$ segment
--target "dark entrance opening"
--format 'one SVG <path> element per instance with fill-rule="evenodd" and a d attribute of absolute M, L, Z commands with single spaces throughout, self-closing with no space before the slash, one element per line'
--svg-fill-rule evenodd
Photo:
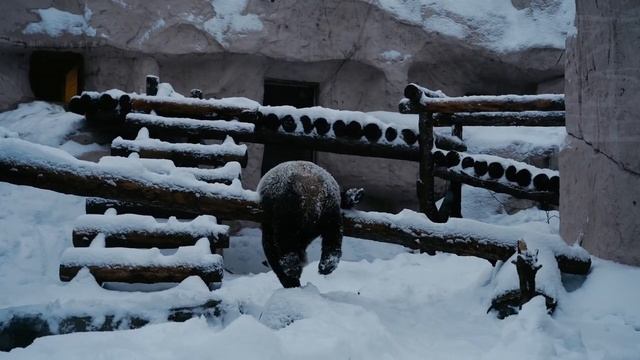
<path fill-rule="evenodd" d="M 68 102 L 72 96 L 77 95 L 82 91 L 83 85 L 83 58 L 80 54 L 68 52 L 40 51 L 36 51 L 31 54 L 30 61 L 29 79 L 32 91 L 35 97 L 40 100 L 63 102 Z"/>
<path fill-rule="evenodd" d="M 265 80 L 264 87 L 264 95 L 263 104 L 273 106 L 289 105 L 299 108 L 316 106 L 318 94 L 318 83 L 299 82 L 278 80 Z M 275 166 L 283 162 L 295 160 L 315 161 L 315 156 L 312 150 L 283 145 L 265 144 L 262 165 L 262 175 Z"/>

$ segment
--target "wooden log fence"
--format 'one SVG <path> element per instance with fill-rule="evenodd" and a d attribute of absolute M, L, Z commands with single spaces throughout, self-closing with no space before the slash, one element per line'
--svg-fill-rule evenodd
<path fill-rule="evenodd" d="M 211 252 L 215 253 L 215 249 L 228 248 L 229 244 L 228 226 L 218 225 L 215 218 L 208 216 L 201 216 L 189 222 L 180 222 L 176 220 L 159 223 L 152 217 L 132 214 L 124 215 L 85 215 L 78 218 L 75 223 L 72 233 L 72 240 L 74 247 L 89 247 L 98 234 L 102 234 L 105 247 L 148 248 L 172 249 L 177 247 L 194 245 L 202 238 L 207 238 L 211 245 Z"/>
<path fill-rule="evenodd" d="M 127 173 L 114 168 L 103 168 L 94 163 L 78 160 L 58 150 L 15 139 L 0 139 L 0 181 L 37 187 L 70 194 L 108 198 L 198 214 L 211 214 L 221 218 L 261 221 L 261 211 L 257 196 L 254 192 L 236 189 L 219 184 L 194 183 L 188 186 L 182 183 L 171 183 L 171 179 L 158 180 L 157 176 Z M 345 211 L 343 216 L 345 235 L 393 243 L 400 243 L 411 248 L 423 246 L 425 250 L 453 252 L 462 255 L 473 255 L 493 261 L 507 259 L 515 250 L 516 235 L 510 242 L 496 236 L 504 232 L 506 228 L 460 219 L 452 219 L 442 228 L 434 228 L 434 224 L 426 219 L 421 220 L 418 227 L 399 226 L 385 219 L 392 218 L 391 213 L 384 219 L 367 216 L 351 211 Z M 585 274 L 591 268 L 588 253 L 574 254 L 571 247 L 558 245 L 560 250 L 555 253 L 561 270 L 570 273 Z M 459 232 L 453 229 L 459 226 L 469 226 L 473 222 L 474 227 L 481 226 L 486 229 L 484 237 L 477 237 L 471 232 Z M 497 254 L 495 247 L 505 243 L 504 251 Z M 452 246 L 471 250 L 455 250 Z"/>
<path fill-rule="evenodd" d="M 399 104 L 399 112 L 419 114 L 420 132 L 433 133 L 433 127 L 448 125 L 453 127 L 453 134 L 462 138 L 463 125 L 482 126 L 564 126 L 564 95 L 517 95 L 449 97 L 440 91 L 433 91 L 415 84 L 408 84 L 404 91 L 405 98 Z M 554 176 L 553 182 L 545 173 L 535 174 L 535 178 L 531 179 L 531 173 L 524 169 L 518 169 L 514 166 L 506 169 L 499 163 L 488 163 L 483 160 L 476 161 L 472 158 L 464 158 L 462 168 L 474 167 L 474 175 L 460 171 L 451 171 L 441 166 L 449 167 L 457 165 L 458 158 L 446 159 L 444 155 L 436 152 L 432 155 L 426 150 L 421 152 L 421 169 L 418 184 L 418 194 L 421 207 L 432 221 L 441 222 L 447 221 L 449 216 L 461 217 L 461 183 L 540 202 L 544 204 L 559 205 L 559 176 Z M 452 181 L 449 191 L 453 200 L 441 209 L 436 209 L 433 191 L 433 176 L 444 178 Z M 431 148 L 431 140 L 429 136 L 421 135 L 421 142 L 429 141 L 429 144 L 421 145 L 421 148 Z M 492 180 L 502 178 L 505 173 L 508 181 L 517 183 L 517 185 Z M 532 179 L 535 190 L 529 189 Z M 454 165 L 446 163 L 456 161 Z M 489 180 L 484 176 L 489 173 Z"/>
<path fill-rule="evenodd" d="M 126 140 L 119 137 L 114 139 L 111 145 L 111 155 L 114 156 L 126 157 L 133 153 L 137 153 L 141 158 L 162 159 L 167 159 L 172 161 L 179 166 L 196 166 L 200 165 L 221 166 L 230 162 L 238 162 L 244 167 L 246 166 L 248 159 L 247 149 L 246 145 L 236 145 L 231 138 L 223 144 L 215 144 L 211 145 L 184 143 L 175 143 L 165 142 L 158 139 L 142 138 L 137 138 L 134 140 Z"/>

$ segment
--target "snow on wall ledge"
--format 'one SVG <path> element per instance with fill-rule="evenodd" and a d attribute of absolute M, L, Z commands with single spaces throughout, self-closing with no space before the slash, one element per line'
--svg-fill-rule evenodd
<path fill-rule="evenodd" d="M 205 2 L 184 2 L 179 7 L 156 5 L 147 8 L 129 5 L 127 0 L 122 0 L 111 4 L 94 4 L 97 9 L 95 18 L 87 5 L 82 9 L 58 8 L 37 9 L 33 10 L 41 19 L 35 22 L 31 19 L 25 23 L 22 32 L 27 35 L 40 34 L 56 37 L 66 34 L 80 36 L 99 37 L 116 41 L 122 35 L 127 43 L 142 45 L 170 29 L 185 26 L 190 28 L 189 33 L 208 36 L 223 48 L 234 48 L 236 40 L 249 37 L 257 39 L 280 37 L 281 26 L 277 26 L 277 32 L 270 36 L 273 31 L 272 26 L 284 21 L 293 29 L 304 27 L 303 21 L 316 22 L 303 16 L 299 21 L 286 15 L 281 19 L 280 13 L 286 14 L 289 7 L 298 7 L 311 17 L 321 6 L 331 13 L 335 8 L 335 4 L 296 4 L 290 1 L 267 2 L 252 0 L 212 0 Z M 574 32 L 575 3 L 571 0 L 526 0 L 523 6 L 515 6 L 511 0 L 356 0 L 365 7 L 373 7 L 401 22 L 417 26 L 427 33 L 436 33 L 501 53 L 531 48 L 546 48 L 563 49 L 567 34 Z M 103 17 L 108 16 L 118 16 L 123 25 L 128 22 L 127 16 L 135 16 L 133 12 L 144 12 L 145 20 L 129 26 L 113 29 Z M 390 54 L 394 61 L 409 58 L 411 54 L 402 55 L 395 49 L 381 49 L 378 54 L 387 50 L 380 60 L 389 61 Z M 207 47 L 207 40 L 203 41 L 191 37 L 195 47 Z M 126 30 L 128 34 L 118 34 Z"/>
<path fill-rule="evenodd" d="M 56 37 L 66 33 L 73 35 L 86 35 L 92 37 L 96 36 L 96 29 L 90 26 L 89 22 L 92 16 L 92 12 L 86 5 L 83 14 L 81 15 L 59 10 L 53 7 L 45 9 L 32 10 L 40 16 L 40 21 L 28 24 L 23 31 L 24 34 L 45 34 L 52 37 Z"/>
<path fill-rule="evenodd" d="M 432 31 L 480 45 L 498 52 L 508 52 L 533 47 L 547 47 L 564 49 L 567 34 L 574 31 L 575 2 L 571 0 L 530 1 L 530 6 L 520 9 L 516 8 L 511 0 L 487 0 L 483 1 L 467 0 L 374 0 L 372 4 L 381 8 L 403 21 L 423 27 L 426 31 Z"/>

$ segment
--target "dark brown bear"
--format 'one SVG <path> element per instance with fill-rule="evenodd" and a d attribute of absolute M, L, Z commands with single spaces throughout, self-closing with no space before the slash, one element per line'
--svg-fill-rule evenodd
<path fill-rule="evenodd" d="M 262 242 L 267 261 L 283 286 L 287 288 L 300 286 L 300 277 L 306 261 L 306 248 L 318 236 L 322 236 L 322 251 L 318 270 L 320 274 L 330 274 L 338 265 L 341 255 L 342 232 L 341 201 L 339 186 L 333 177 L 326 171 L 313 163 L 304 161 L 290 161 L 278 165 L 267 172 L 258 184 L 258 192 L 261 198 L 261 204 L 264 211 L 262 223 Z"/>

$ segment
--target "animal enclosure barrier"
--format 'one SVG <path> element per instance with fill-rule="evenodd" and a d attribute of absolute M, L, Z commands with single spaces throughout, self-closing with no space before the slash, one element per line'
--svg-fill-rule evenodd
<path fill-rule="evenodd" d="M 256 193 L 240 186 L 241 167 L 246 164 L 248 154 L 242 142 L 291 145 L 320 151 L 414 161 L 420 163 L 418 190 L 422 213 L 406 210 L 398 214 L 342 210 L 344 235 L 400 245 L 431 254 L 437 251 L 483 258 L 498 266 L 516 258 L 517 241 L 524 238 L 531 249 L 541 249 L 539 278 L 556 279 L 555 272 L 587 274 L 592 262 L 584 249 L 567 246 L 556 237 L 454 217 L 460 213 L 460 183 L 549 204 L 558 204 L 559 172 L 495 156 L 469 154 L 462 138 L 462 126 L 561 126 L 565 123 L 562 96 L 527 96 L 452 98 L 412 84 L 407 87 L 401 110 L 419 114 L 419 130 L 394 123 L 386 123 L 366 113 L 318 108 L 299 109 L 287 106 L 267 107 L 242 99 L 203 99 L 194 90 L 195 98 L 166 96 L 158 91 L 159 78 L 149 78 L 147 95 L 129 94 L 114 90 L 103 93 L 88 92 L 70 100 L 69 109 L 85 115 L 87 121 L 98 129 L 121 137 L 112 142 L 113 156 L 102 158 L 99 163 L 80 161 L 57 150 L 15 139 L 0 139 L 0 180 L 88 197 L 86 207 L 88 216 L 78 219 L 73 236 L 74 247 L 62 256 L 60 278 L 67 281 L 86 266 L 98 281 L 149 282 L 180 281 L 190 275 L 198 275 L 209 284 L 222 281 L 222 259 L 218 254 L 229 242 L 227 229 L 216 223 L 218 219 L 260 221 L 262 212 Z M 519 285 L 510 275 L 516 270 L 503 265 L 497 273 L 500 292 L 495 293 L 493 308 L 508 309 L 518 305 L 522 299 Z M 449 212 L 435 208 L 433 177 L 451 180 L 455 203 Z M 556 294 L 537 289 L 532 293 L 545 296 L 551 309 L 556 305 Z M 434 135 L 433 126 L 453 126 L 452 136 Z M 165 218 L 178 217 L 192 222 L 161 222 L 143 215 Z M 152 247 L 180 249 L 173 255 L 165 255 Z M 200 142 L 207 139 L 227 140 L 219 145 L 205 145 Z M 131 256 L 145 261 L 132 262 Z"/>

